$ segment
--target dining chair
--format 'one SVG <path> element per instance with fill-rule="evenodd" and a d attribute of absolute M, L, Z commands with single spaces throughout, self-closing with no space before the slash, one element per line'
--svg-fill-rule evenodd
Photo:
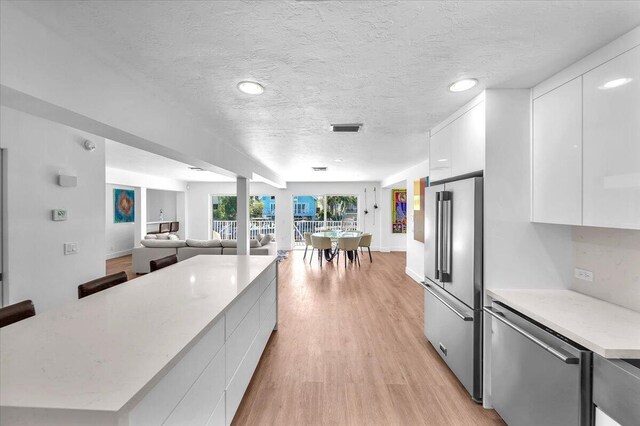
<path fill-rule="evenodd" d="M 348 218 L 342 220 L 341 227 L 343 231 L 350 231 L 355 230 L 355 223 L 354 219 L 350 218 Z"/>
<path fill-rule="evenodd" d="M 307 250 L 308 250 L 308 246 L 312 246 L 312 242 L 311 237 L 312 233 L 310 232 L 304 232 L 303 237 L 304 237 L 305 249 L 303 260 L 306 258 Z"/>
<path fill-rule="evenodd" d="M 0 328 L 1 328 L 20 321 L 35 315 L 35 308 L 33 302 L 30 300 L 25 300 L 20 302 L 0 308 Z"/>
<path fill-rule="evenodd" d="M 127 282 L 127 275 L 125 271 L 122 271 L 117 273 L 105 276 L 85 283 L 78 286 L 78 298 L 81 299 L 85 297 L 99 292 L 123 283 Z"/>
<path fill-rule="evenodd" d="M 311 237 L 312 245 L 312 252 L 310 258 L 310 265 L 313 257 L 314 250 L 318 249 L 318 254 L 320 266 L 322 266 L 322 260 L 323 250 L 331 250 L 332 248 L 331 238 L 329 237 L 316 236 L 312 235 Z"/>
<path fill-rule="evenodd" d="M 177 256 L 175 255 L 171 255 L 162 258 L 150 261 L 150 272 L 153 272 L 171 265 L 177 263 L 178 261 Z"/>
<path fill-rule="evenodd" d="M 339 261 L 340 251 L 344 251 L 345 265 L 345 269 L 347 266 L 347 261 L 348 253 L 351 252 L 353 253 L 353 259 L 351 259 L 352 263 L 357 261 L 359 267 L 360 263 L 358 253 L 358 248 L 361 236 L 355 237 L 342 237 L 338 238 L 337 249 L 337 260 L 336 265 Z"/>
<path fill-rule="evenodd" d="M 371 253 L 370 248 L 372 241 L 372 234 L 370 233 L 363 233 L 361 237 L 359 244 L 359 247 L 362 253 L 363 248 L 367 248 L 370 260 L 371 263 L 372 261 L 372 257 Z"/>
<path fill-rule="evenodd" d="M 171 222 L 170 224 L 170 228 L 169 232 L 172 233 L 176 233 L 179 231 L 180 227 L 180 222 Z"/>

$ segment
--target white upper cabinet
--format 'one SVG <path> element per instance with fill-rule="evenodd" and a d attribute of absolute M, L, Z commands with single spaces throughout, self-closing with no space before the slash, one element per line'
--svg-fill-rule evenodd
<path fill-rule="evenodd" d="M 451 159 L 452 133 L 452 129 L 450 125 L 443 128 L 438 132 L 432 135 L 430 139 L 430 181 L 435 181 L 451 177 L 452 176 Z"/>
<path fill-rule="evenodd" d="M 532 218 L 534 222 L 540 222 L 579 225 L 582 223 L 582 78 L 578 77 L 539 97 L 533 101 L 533 132 L 532 167 L 533 171 L 532 200 L 533 204 Z"/>
<path fill-rule="evenodd" d="M 471 108 L 471 109 L 451 124 L 452 130 L 452 147 L 451 151 L 452 161 L 452 175 L 455 176 L 477 171 L 484 170 L 485 136 L 485 103 L 483 102 Z"/>
<path fill-rule="evenodd" d="M 640 229 L 640 45 L 583 75 L 583 112 L 584 116 L 583 139 L 583 201 L 584 205 L 583 220 L 584 225 L 633 229 Z"/>
<path fill-rule="evenodd" d="M 430 178 L 431 182 L 472 172 L 484 170 L 485 134 L 485 103 L 483 98 L 476 98 L 455 114 L 447 119 L 444 126 L 437 126 L 432 132 L 430 140 Z"/>

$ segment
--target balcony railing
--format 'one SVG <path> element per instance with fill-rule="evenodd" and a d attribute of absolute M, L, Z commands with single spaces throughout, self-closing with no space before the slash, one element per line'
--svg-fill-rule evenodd
<path fill-rule="evenodd" d="M 237 239 L 237 221 L 233 220 L 214 220 L 212 223 L 212 231 L 218 232 L 223 240 L 230 240 Z M 258 234 L 271 234 L 275 235 L 275 229 L 276 225 L 274 220 L 251 220 L 249 232 L 252 239 L 257 238 Z"/>
<path fill-rule="evenodd" d="M 296 220 L 294 223 L 294 246 L 304 246 L 304 232 L 316 232 L 326 230 L 338 230 L 347 228 L 355 230 L 359 227 L 357 221 L 328 221 L 306 220 Z"/>

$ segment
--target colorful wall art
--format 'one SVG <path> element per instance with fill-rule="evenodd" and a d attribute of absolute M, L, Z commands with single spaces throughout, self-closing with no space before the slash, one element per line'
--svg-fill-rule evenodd
<path fill-rule="evenodd" d="M 400 233 L 405 234 L 407 231 L 407 193 L 406 189 L 392 189 L 392 233 Z"/>
<path fill-rule="evenodd" d="M 135 196 L 134 190 L 114 189 L 114 223 L 126 223 L 135 221 Z"/>

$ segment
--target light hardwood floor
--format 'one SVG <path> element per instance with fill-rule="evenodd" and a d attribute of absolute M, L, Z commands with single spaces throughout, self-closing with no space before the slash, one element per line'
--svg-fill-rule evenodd
<path fill-rule="evenodd" d="M 279 267 L 279 329 L 273 333 L 234 420 L 233 425 L 490 425 L 504 424 L 495 411 L 487 410 L 475 404 L 423 335 L 423 290 L 404 273 L 405 257 L 403 253 L 373 253 L 373 264 L 363 255 L 360 268 L 325 262 L 321 269 L 315 257 L 311 266 L 302 260 L 303 252 L 294 251 Z M 120 269 L 127 264 L 126 258 L 121 258 L 117 264 Z"/>

